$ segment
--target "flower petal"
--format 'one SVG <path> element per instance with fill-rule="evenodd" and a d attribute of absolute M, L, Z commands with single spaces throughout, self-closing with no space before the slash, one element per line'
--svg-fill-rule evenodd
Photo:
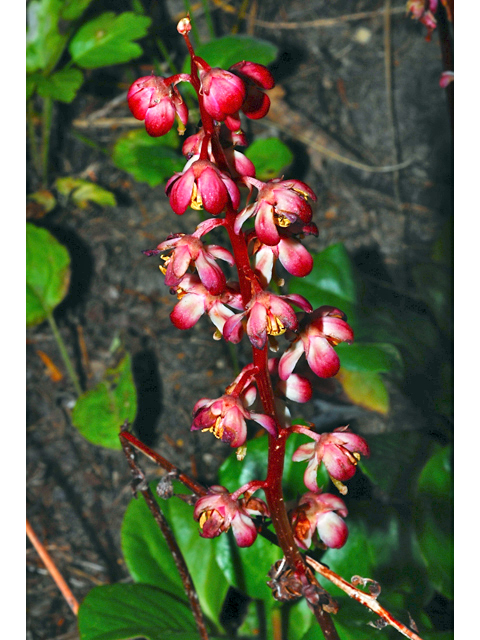
<path fill-rule="evenodd" d="M 330 511 L 319 515 L 317 523 L 317 531 L 322 541 L 330 548 L 341 548 L 347 540 L 348 536 L 348 529 L 343 519 L 334 512 Z"/>
<path fill-rule="evenodd" d="M 193 294 L 186 294 L 175 306 L 170 315 L 170 318 L 173 324 L 179 329 L 185 330 L 192 328 L 205 312 L 204 297 Z"/>

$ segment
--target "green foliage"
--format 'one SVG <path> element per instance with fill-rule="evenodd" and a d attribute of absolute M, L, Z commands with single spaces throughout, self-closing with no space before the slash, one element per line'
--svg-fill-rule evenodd
<path fill-rule="evenodd" d="M 45 97 L 49 97 L 60 102 L 70 103 L 75 97 L 79 89 L 83 82 L 83 75 L 81 71 L 75 68 L 65 69 L 65 68 L 47 77 L 40 74 L 35 74 L 34 83 L 40 96 Z"/>
<path fill-rule="evenodd" d="M 66 248 L 57 241 L 47 230 L 28 223 L 26 227 L 26 322 L 28 327 L 38 324 L 46 319 L 63 299 L 67 292 L 70 280 L 70 257 Z"/>
<path fill-rule="evenodd" d="M 150 137 L 143 128 L 131 131 L 119 137 L 113 150 L 112 158 L 115 165 L 119 168 L 131 174 L 136 180 L 148 183 L 150 187 L 154 187 L 167 181 L 174 173 L 182 170 L 185 163 L 185 160 L 178 151 L 179 141 L 176 131 L 172 130 L 163 137 Z"/>
<path fill-rule="evenodd" d="M 204 58 L 211 67 L 220 67 L 226 69 L 235 64 L 246 59 L 246 54 L 248 51 L 248 59 L 267 66 L 273 62 L 277 56 L 278 52 L 278 48 L 271 42 L 249 36 L 241 35 L 228 35 L 203 44 L 197 47 L 195 52 L 197 56 Z M 187 58 L 184 65 L 184 71 L 188 72 L 190 68 L 190 58 Z"/>
<path fill-rule="evenodd" d="M 326 304 L 335 307 L 346 313 L 348 321 L 355 333 L 355 342 L 351 345 L 341 344 L 336 347 L 342 365 L 336 379 L 342 384 L 344 391 L 353 403 L 384 414 L 389 411 L 389 393 L 379 373 L 401 372 L 403 368 L 402 357 L 399 350 L 387 339 L 375 343 L 365 334 L 364 327 L 368 327 L 370 320 L 361 305 L 360 284 L 351 260 L 343 244 L 339 243 L 330 246 L 323 251 L 314 255 L 314 265 L 310 274 L 301 279 L 293 279 L 288 287 L 291 292 L 299 293 L 307 298 L 315 309 Z"/>
<path fill-rule="evenodd" d="M 81 640 L 125 640 L 129 638 L 143 637 L 149 640 L 163 640 L 168 637 L 174 640 L 194 640 L 198 635 L 192 613 L 188 606 L 163 589 L 144 584 L 115 584 L 96 587 L 91 590 L 80 606 L 78 617 L 78 627 Z"/>
<path fill-rule="evenodd" d="M 167 545 L 144 500 L 132 500 L 126 511 L 122 528 L 122 548 L 128 568 L 134 580 L 164 588 L 177 597 L 184 600 L 185 596 L 180 578 Z M 188 566 L 204 612 L 215 624 L 219 624 L 218 620 L 228 584 L 217 563 L 215 541 L 200 538 L 198 525 L 193 521 L 193 508 L 176 498 L 168 500 L 157 499 L 160 507 L 174 533 Z M 175 489 L 181 491 L 182 487 L 175 482 Z"/>
<path fill-rule="evenodd" d="M 426 561 L 429 578 L 437 590 L 447 598 L 453 598 L 453 503 L 452 460 L 452 449 L 450 445 L 436 451 L 425 465 L 419 478 L 415 503 L 415 525 L 422 554 Z"/>
<path fill-rule="evenodd" d="M 69 51 L 74 62 L 84 68 L 90 69 L 127 62 L 140 56 L 143 48 L 133 41 L 144 37 L 151 22 L 151 18 L 130 12 L 124 12 L 117 16 L 112 12 L 106 12 L 92 20 L 80 28 L 70 42 Z"/>
<path fill-rule="evenodd" d="M 255 140 L 246 150 L 245 155 L 252 161 L 256 168 L 256 176 L 259 180 L 266 181 L 279 176 L 283 170 L 293 161 L 293 155 L 289 148 L 281 141 L 276 137 Z"/>
<path fill-rule="evenodd" d="M 137 410 L 136 392 L 132 374 L 130 357 L 127 353 L 122 359 L 118 366 L 107 371 L 103 380 L 92 389 L 86 392 L 79 397 L 72 412 L 72 421 L 74 425 L 86 439 L 94 444 L 117 450 L 122 449 L 118 435 L 122 424 L 127 420 L 130 424 L 134 421 Z"/>
<path fill-rule="evenodd" d="M 98 185 L 85 180 L 71 177 L 56 178 L 55 185 L 57 190 L 61 195 L 70 197 L 75 205 L 82 209 L 87 207 L 91 201 L 101 206 L 116 206 L 116 200 L 114 194 Z"/>

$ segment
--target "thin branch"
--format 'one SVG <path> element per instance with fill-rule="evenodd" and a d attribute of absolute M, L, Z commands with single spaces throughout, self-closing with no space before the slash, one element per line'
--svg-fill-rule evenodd
<path fill-rule="evenodd" d="M 36 535 L 27 518 L 26 523 L 26 534 L 43 562 L 46 568 L 62 594 L 67 603 L 75 615 L 78 615 L 79 604 L 62 575 L 57 568 L 52 558 Z"/>
<path fill-rule="evenodd" d="M 402 623 L 398 621 L 385 609 L 380 605 L 374 596 L 365 593 L 361 591 L 319 562 L 307 555 L 306 558 L 307 563 L 318 573 L 330 581 L 352 598 L 368 608 L 375 613 L 387 623 L 392 626 L 403 635 L 411 640 L 422 640 L 422 638 L 408 628 Z"/>
<path fill-rule="evenodd" d="M 174 535 L 167 522 L 156 500 L 147 483 L 144 473 L 136 463 L 135 458 L 135 454 L 132 446 L 121 437 L 121 442 L 125 456 L 132 472 L 134 485 L 134 490 L 140 492 L 144 498 L 150 510 L 162 533 L 172 555 L 181 579 L 196 623 L 200 638 L 203 640 L 209 640 L 208 633 L 196 590 L 194 584 L 182 553 L 178 545 Z"/>
<path fill-rule="evenodd" d="M 118 434 L 123 445 L 125 440 L 129 442 L 134 448 L 141 452 L 156 464 L 170 473 L 175 474 L 175 478 L 181 482 L 197 496 L 200 497 L 207 495 L 207 489 L 185 474 L 176 466 L 156 452 L 147 446 L 132 434 L 128 431 L 124 429 Z"/>
<path fill-rule="evenodd" d="M 322 27 L 331 27 L 336 26 L 341 23 L 366 19 L 379 16 L 384 13 L 385 9 L 377 9 L 379 10 L 368 11 L 351 14 L 347 14 L 332 18 L 327 18 L 312 20 L 305 20 L 301 22 L 281 22 L 279 21 L 271 22 L 260 20 L 255 21 L 255 25 L 268 29 L 306 29 Z M 405 14 L 405 5 L 391 9 L 393 14 Z"/>

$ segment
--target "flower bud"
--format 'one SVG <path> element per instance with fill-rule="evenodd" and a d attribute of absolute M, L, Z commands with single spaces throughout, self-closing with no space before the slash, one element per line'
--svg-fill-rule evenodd
<path fill-rule="evenodd" d="M 172 83 L 168 83 L 162 78 L 153 75 L 140 78 L 133 83 L 128 92 L 127 99 L 130 110 L 136 119 L 145 121 L 147 133 L 153 137 L 165 135 L 172 128 L 176 115 L 185 126 L 188 121 L 188 109 L 182 98 Z"/>

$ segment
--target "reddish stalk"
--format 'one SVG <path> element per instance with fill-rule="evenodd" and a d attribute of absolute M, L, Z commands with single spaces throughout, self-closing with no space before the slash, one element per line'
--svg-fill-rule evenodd
<path fill-rule="evenodd" d="M 27 518 L 26 523 L 26 534 L 40 557 L 49 573 L 56 584 L 65 600 L 75 615 L 78 615 L 79 604 L 62 575 L 56 566 L 52 558 L 36 535 Z"/>

